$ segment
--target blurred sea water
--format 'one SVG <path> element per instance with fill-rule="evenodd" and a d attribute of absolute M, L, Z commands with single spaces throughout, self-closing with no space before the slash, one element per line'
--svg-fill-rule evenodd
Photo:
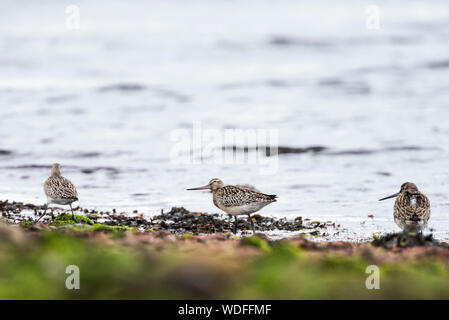
<path fill-rule="evenodd" d="M 378 1 L 380 30 L 366 28 L 366 3 L 357 1 L 223 1 L 219 0 L 167 1 L 55 1 L 3 0 L 0 4 L 0 184 L 0 198 L 39 204 L 45 202 L 42 185 L 49 173 L 51 162 L 61 162 L 65 175 L 77 185 L 81 207 L 102 209 L 113 208 L 128 212 L 138 208 L 148 216 L 177 205 L 196 211 L 217 212 L 208 193 L 184 191 L 189 187 L 204 185 L 215 176 L 230 184 L 251 183 L 263 192 L 279 195 L 279 201 L 262 210 L 260 214 L 281 217 L 301 216 L 315 220 L 335 221 L 345 229 L 338 237 L 345 239 L 366 239 L 376 233 L 397 230 L 392 217 L 393 201 L 378 203 L 377 199 L 398 191 L 404 181 L 414 181 L 430 198 L 433 210 L 430 225 L 438 239 L 449 240 L 448 197 L 449 175 L 449 7 L 446 1 Z M 174 130 L 191 128 L 196 121 L 205 129 L 277 129 L 280 146 L 295 148 L 322 147 L 326 151 L 279 155 L 278 170 L 274 175 L 260 175 L 260 166 L 252 164 L 174 164 L 169 157 L 174 143 L 170 137 Z M 72 30 L 66 26 L 66 6 L 75 4 L 80 9 L 80 30 Z"/>

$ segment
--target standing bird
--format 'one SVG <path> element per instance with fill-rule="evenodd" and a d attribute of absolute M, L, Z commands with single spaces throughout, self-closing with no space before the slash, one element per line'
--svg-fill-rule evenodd
<path fill-rule="evenodd" d="M 198 190 L 211 189 L 213 196 L 213 201 L 216 207 L 235 217 L 234 233 L 237 233 L 237 226 L 238 224 L 237 215 L 246 215 L 250 218 L 252 231 L 255 233 L 254 221 L 251 218 L 251 214 L 258 211 L 267 205 L 276 201 L 277 195 L 267 195 L 256 191 L 252 188 L 245 186 L 239 186 L 225 185 L 220 179 L 214 178 L 205 186 L 186 190 Z"/>
<path fill-rule="evenodd" d="M 415 184 L 406 181 L 401 187 L 400 192 L 385 198 L 378 200 L 381 201 L 396 197 L 397 197 L 394 207 L 394 221 L 400 228 L 407 232 L 420 232 L 427 227 L 427 223 L 430 217 L 431 212 L 429 199 L 425 195 L 420 192 Z"/>
<path fill-rule="evenodd" d="M 41 218 L 45 216 L 48 206 L 51 203 L 63 205 L 69 205 L 71 209 L 72 214 L 72 218 L 76 223 L 77 221 L 75 218 L 72 206 L 72 203 L 78 200 L 78 197 L 76 189 L 72 182 L 67 179 L 61 175 L 61 164 L 55 163 L 52 167 L 50 177 L 45 181 L 44 186 L 44 191 L 47 198 L 47 203 L 45 206 L 45 210 L 43 214 L 36 222 L 38 222 Z"/>

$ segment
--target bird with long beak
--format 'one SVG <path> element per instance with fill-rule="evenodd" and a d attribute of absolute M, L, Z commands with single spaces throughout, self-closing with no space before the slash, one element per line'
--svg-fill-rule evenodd
<path fill-rule="evenodd" d="M 248 187 L 225 185 L 220 179 L 214 178 L 206 185 L 202 187 L 192 188 L 186 190 L 211 190 L 213 195 L 213 201 L 214 205 L 228 214 L 235 217 L 234 233 L 237 233 L 238 222 L 237 217 L 239 215 L 248 215 L 251 222 L 251 227 L 254 234 L 255 232 L 255 228 L 253 220 L 251 218 L 251 214 L 256 212 L 272 202 L 276 202 L 277 195 L 269 195 L 258 192 Z"/>
<path fill-rule="evenodd" d="M 397 225 L 406 232 L 420 232 L 427 227 L 427 223 L 431 215 L 430 202 L 426 196 L 420 192 L 415 184 L 406 181 L 401 187 L 400 192 L 379 200 L 382 201 L 393 198 L 396 198 L 394 209 L 394 220 Z"/>

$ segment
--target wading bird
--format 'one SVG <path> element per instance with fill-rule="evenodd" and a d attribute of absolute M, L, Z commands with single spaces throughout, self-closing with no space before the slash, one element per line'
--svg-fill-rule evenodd
<path fill-rule="evenodd" d="M 250 218 L 252 231 L 255 233 L 254 221 L 251 218 L 251 214 L 256 212 L 271 203 L 276 201 L 277 195 L 268 195 L 255 191 L 251 188 L 239 186 L 225 185 L 220 179 L 214 178 L 206 185 L 202 187 L 187 189 L 188 190 L 200 190 L 211 189 L 213 196 L 213 201 L 216 207 L 235 217 L 234 233 L 237 233 L 238 222 L 237 217 L 239 215 L 246 215 Z"/>
<path fill-rule="evenodd" d="M 74 213 L 72 206 L 72 203 L 78 200 L 78 197 L 76 189 L 72 182 L 67 179 L 61 175 L 61 164 L 55 163 L 52 167 L 50 177 L 45 181 L 44 186 L 44 191 L 47 198 L 47 201 L 43 215 L 35 222 L 37 222 L 45 216 L 49 204 L 69 205 L 72 213 L 72 219 L 77 222 L 75 218 Z"/>
<path fill-rule="evenodd" d="M 381 201 L 397 197 L 394 207 L 394 221 L 400 228 L 407 232 L 420 232 L 427 227 L 427 223 L 430 217 L 431 212 L 430 207 L 430 203 L 427 197 L 419 191 L 416 185 L 407 181 L 401 187 L 400 192 L 379 200 Z"/>

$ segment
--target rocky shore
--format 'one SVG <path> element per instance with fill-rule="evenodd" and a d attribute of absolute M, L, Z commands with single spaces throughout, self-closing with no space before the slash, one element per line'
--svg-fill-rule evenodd
<path fill-rule="evenodd" d="M 200 212 L 193 212 L 181 207 L 175 207 L 170 210 L 151 217 L 146 216 L 136 210 L 131 213 L 122 213 L 114 209 L 110 211 L 99 211 L 76 207 L 75 209 L 80 224 L 95 225 L 102 225 L 106 227 L 117 227 L 128 228 L 141 231 L 152 231 L 165 230 L 175 234 L 201 234 L 224 233 L 233 232 L 234 220 L 227 216 L 215 213 L 211 214 Z M 329 230 L 336 230 L 339 226 L 330 221 L 324 222 L 314 221 L 297 217 L 292 219 L 267 217 L 256 214 L 252 216 L 257 232 L 282 232 L 286 236 L 293 233 L 316 237 L 326 236 Z M 36 205 L 18 202 L 0 201 L 0 212 L 5 222 L 15 224 L 30 225 L 43 213 L 44 207 Z M 74 224 L 70 217 L 65 215 L 68 211 L 61 208 L 50 208 L 46 216 L 40 220 L 51 226 L 56 227 Z M 251 234 L 249 218 L 239 217 L 238 227 L 241 234 Z"/>
<path fill-rule="evenodd" d="M 12 225 L 16 225 L 33 230 L 46 229 L 52 230 L 69 228 L 79 230 L 106 231 L 131 231 L 148 232 L 165 231 L 173 235 L 202 236 L 221 234 L 232 234 L 234 222 L 233 218 L 215 213 L 194 212 L 181 207 L 174 207 L 168 212 L 161 211 L 158 215 L 148 217 L 136 210 L 131 213 L 118 212 L 114 208 L 110 211 L 101 211 L 91 210 L 79 207 L 75 208 L 77 223 L 73 221 L 68 211 L 63 208 L 51 207 L 37 225 L 34 221 L 43 214 L 44 206 L 18 202 L 0 201 L 0 210 L 1 214 L 0 221 Z M 290 238 L 298 236 L 310 240 L 322 239 L 332 233 L 338 233 L 340 226 L 330 221 L 325 222 L 313 221 L 307 218 L 297 217 L 292 219 L 267 217 L 256 214 L 252 216 L 258 236 L 268 240 L 278 240 L 284 238 Z M 431 234 L 390 233 L 381 235 L 373 235 L 373 239 L 360 243 L 369 243 L 374 247 L 381 247 L 388 249 L 418 247 L 435 247 L 448 248 L 448 243 L 435 240 Z M 238 223 L 239 236 L 252 236 L 249 219 L 241 216 Z M 337 241 L 326 241 L 331 245 Z M 358 243 L 360 242 L 345 241 L 349 243 Z"/>

